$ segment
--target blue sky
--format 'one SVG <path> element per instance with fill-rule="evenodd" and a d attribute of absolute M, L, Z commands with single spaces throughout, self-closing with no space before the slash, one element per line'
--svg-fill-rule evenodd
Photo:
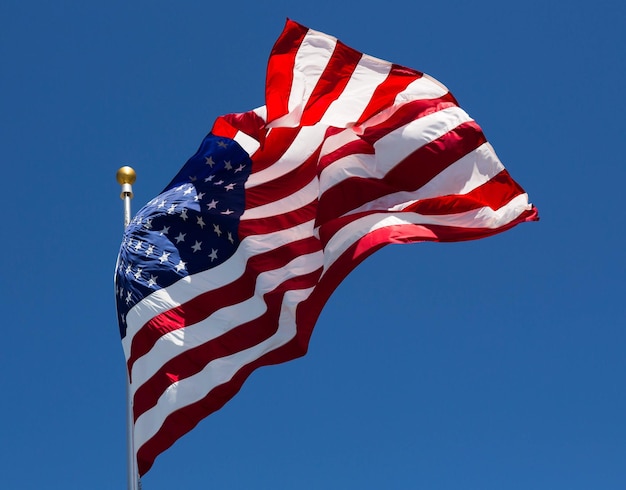
<path fill-rule="evenodd" d="M 527 190 L 542 219 L 494 237 L 469 243 L 390 246 L 371 256 L 340 285 L 320 317 L 306 358 L 256 371 L 235 398 L 160 457 L 144 479 L 144 490 L 183 488 L 272 489 L 590 489 L 623 489 L 626 485 L 626 365 L 625 248 L 623 184 L 626 179 L 623 147 L 626 5 L 616 1 L 445 2 L 290 2 L 111 1 L 107 2 L 4 0 L 0 5 L 0 110 L 4 195 L 2 302 L 5 313 L 0 368 L 4 374 L 0 413 L 0 488 L 22 490 L 47 488 L 108 490 L 125 487 L 124 361 L 114 311 L 113 272 L 122 230 L 122 204 L 114 174 L 120 165 L 133 165 L 138 174 L 133 205 L 135 210 L 159 192 L 195 150 L 217 116 L 262 106 L 266 60 L 287 16 L 369 54 L 423 71 L 447 85 L 465 109 L 478 121 L 511 174 Z"/>

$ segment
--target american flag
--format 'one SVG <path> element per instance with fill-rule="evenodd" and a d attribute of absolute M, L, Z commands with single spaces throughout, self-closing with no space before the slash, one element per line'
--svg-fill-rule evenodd
<path fill-rule="evenodd" d="M 125 232 L 116 270 L 116 295 L 120 328 L 129 376 L 134 422 L 133 437 L 139 475 L 147 473 L 157 456 L 236 394 L 248 376 L 258 367 L 287 361 L 305 355 L 312 330 L 326 300 L 346 275 L 371 253 L 387 244 L 426 241 L 458 241 L 486 237 L 538 217 L 524 190 L 509 176 L 479 127 L 459 106 L 446 87 L 423 73 L 359 53 L 335 38 L 288 20 L 269 57 L 266 86 L 266 105 L 251 112 L 220 116 L 196 153 L 161 194 L 139 211 Z"/>

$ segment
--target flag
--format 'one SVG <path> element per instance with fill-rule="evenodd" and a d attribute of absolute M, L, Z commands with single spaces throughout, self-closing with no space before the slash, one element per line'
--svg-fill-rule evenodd
<path fill-rule="evenodd" d="M 157 456 L 236 394 L 248 376 L 260 366 L 284 362 L 305 355 L 314 324 L 329 296 L 348 273 L 373 252 L 387 244 L 426 241 L 460 241 L 485 237 L 539 217 L 523 189 L 510 177 L 481 130 L 444 86 L 426 74 L 360 53 L 335 38 L 288 20 L 270 55 L 267 69 L 265 106 L 250 112 L 219 117 L 198 149 L 162 193 L 140 210 L 126 229 L 116 268 L 116 297 L 121 337 L 128 368 L 134 425 L 133 434 L 139 475 L 146 474 Z"/>

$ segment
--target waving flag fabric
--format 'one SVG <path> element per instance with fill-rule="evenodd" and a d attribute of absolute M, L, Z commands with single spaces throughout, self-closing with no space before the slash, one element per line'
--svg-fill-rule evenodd
<path fill-rule="evenodd" d="M 524 190 L 509 176 L 478 125 L 459 106 L 446 87 L 422 73 L 363 54 L 322 33 L 288 20 L 269 57 L 266 85 L 266 105 L 252 112 L 220 116 L 196 153 L 162 193 L 138 212 L 126 231 L 116 270 L 116 299 L 133 403 L 134 441 L 139 474 L 145 475 L 157 456 L 209 414 L 219 409 L 238 391 L 247 377 L 259 366 L 283 362 L 304 355 L 314 325 L 325 302 L 342 279 L 367 256 L 388 243 L 426 241 L 454 241 L 475 239 L 501 232 L 521 222 L 539 219 Z"/>

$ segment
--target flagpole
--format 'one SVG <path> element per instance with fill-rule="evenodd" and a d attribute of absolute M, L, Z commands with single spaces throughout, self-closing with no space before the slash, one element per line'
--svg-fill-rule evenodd
<path fill-rule="evenodd" d="M 134 445 L 133 422 L 133 413 L 129 374 L 127 371 L 126 394 L 126 422 L 127 456 L 127 486 L 128 490 L 140 490 L 140 482 L 138 476 Z M 124 166 L 117 170 L 116 177 L 117 181 L 122 187 L 122 191 L 120 197 L 124 202 L 124 229 L 130 224 L 131 216 L 131 200 L 133 197 L 132 185 L 136 179 L 136 174 L 133 168 L 128 166 Z"/>

